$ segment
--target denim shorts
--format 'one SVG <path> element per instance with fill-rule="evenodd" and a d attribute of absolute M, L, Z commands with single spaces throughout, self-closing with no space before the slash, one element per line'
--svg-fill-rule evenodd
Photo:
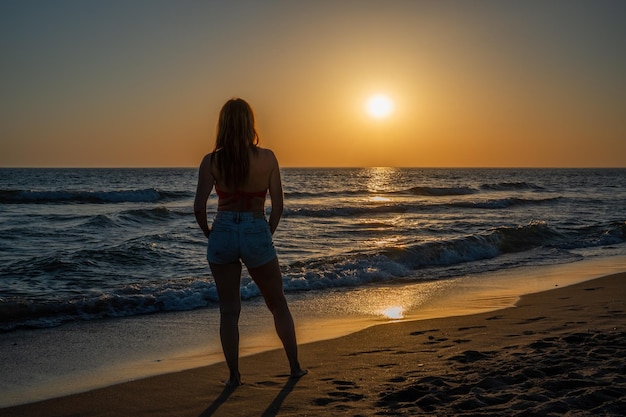
<path fill-rule="evenodd" d="M 269 225 L 262 212 L 246 212 L 218 211 L 214 219 L 208 241 L 207 260 L 214 264 L 223 264 L 236 263 L 241 260 L 249 269 L 261 266 L 273 260 L 277 255 L 273 243 Z"/>

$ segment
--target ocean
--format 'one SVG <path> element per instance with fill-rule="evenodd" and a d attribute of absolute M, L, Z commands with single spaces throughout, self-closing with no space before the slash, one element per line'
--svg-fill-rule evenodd
<path fill-rule="evenodd" d="M 443 282 L 458 277 L 511 270 L 522 267 L 575 263 L 584 259 L 626 254 L 626 169 L 437 169 L 395 168 L 282 169 L 286 209 L 274 238 L 282 269 L 286 294 L 304 294 L 311 300 L 336 291 L 425 282 Z M 206 240 L 194 220 L 193 203 L 197 174 L 196 168 L 164 169 L 23 169 L 0 169 L 0 333 L 51 328 L 81 321 L 116 320 L 130 316 L 166 314 L 170 312 L 217 308 L 217 294 L 205 257 Z M 259 290 L 244 271 L 241 288 L 243 302 L 258 302 Z M 214 193 L 209 200 L 209 219 L 215 214 L 216 200 Z"/>

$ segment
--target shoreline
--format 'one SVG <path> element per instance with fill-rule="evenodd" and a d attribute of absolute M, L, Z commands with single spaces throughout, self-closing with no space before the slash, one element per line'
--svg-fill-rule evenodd
<path fill-rule="evenodd" d="M 623 361 L 626 355 L 626 273 L 622 272 L 543 292 L 525 295 L 512 307 L 479 314 L 393 323 L 372 327 L 335 339 L 301 345 L 301 359 L 311 373 L 299 380 L 289 380 L 283 353 L 279 349 L 241 358 L 245 385 L 233 391 L 225 390 L 221 380 L 227 374 L 223 363 L 148 378 L 83 393 L 0 410 L 0 416 L 156 416 L 301 415 L 320 416 L 330 414 L 372 415 L 376 412 L 392 412 L 396 415 L 456 415 L 472 411 L 494 416 L 506 411 L 514 415 L 529 412 L 541 415 L 577 410 L 584 415 L 617 415 L 626 403 L 626 379 L 623 375 Z"/>
<path fill-rule="evenodd" d="M 415 314 L 408 314 L 403 320 L 393 320 L 373 319 L 357 325 L 366 330 L 377 327 L 381 324 L 394 326 L 406 323 L 419 323 L 432 320 L 455 320 L 461 317 L 471 317 L 489 312 L 506 310 L 512 307 L 505 307 L 515 303 L 516 298 L 508 294 L 504 296 L 500 293 L 502 289 L 498 282 L 498 275 L 506 274 L 511 275 L 511 270 L 494 274 L 491 278 L 483 276 L 474 280 L 470 278 L 465 278 L 463 291 L 454 291 L 446 297 L 434 297 L 435 302 L 421 315 L 427 314 L 427 318 L 420 318 Z M 582 263 L 532 268 L 535 273 L 542 273 L 541 292 L 552 288 L 561 289 L 566 289 L 573 285 L 581 285 L 574 282 L 586 282 L 597 279 L 598 266 L 606 263 L 606 259 L 600 259 L 593 261 L 582 261 L 587 264 L 584 269 Z M 129 378 L 131 384 L 140 382 L 145 379 L 160 377 L 164 378 L 183 372 L 199 372 L 204 369 L 210 368 L 214 369 L 224 368 L 220 351 L 218 357 L 214 354 L 214 362 L 207 366 L 205 353 L 198 353 L 189 364 L 194 366 L 180 367 L 181 358 L 172 358 L 172 367 L 170 373 L 160 373 L 155 376 L 151 375 L 141 379 Z M 320 343 L 327 343 L 332 344 L 337 340 L 345 337 L 349 337 L 365 330 L 358 330 L 354 333 L 353 328 L 344 320 L 339 320 L 333 331 L 345 334 L 323 339 L 319 339 L 311 341 L 301 341 L 301 350 L 306 350 L 308 345 Z M 456 308 L 457 315 L 450 315 L 450 307 L 449 302 L 457 297 L 459 292 L 464 292 L 468 300 L 482 293 L 483 299 L 474 306 L 469 307 L 471 311 L 463 312 Z M 78 395 L 84 395 L 104 389 L 114 389 L 126 383 L 116 383 L 103 386 L 89 388 L 83 384 L 81 392 L 74 393 L 54 399 L 45 399 L 44 402 L 72 398 Z M 277 342 L 272 345 L 271 343 L 259 352 L 258 347 L 250 350 L 249 354 L 245 355 L 245 345 L 242 349 L 242 361 L 272 352 L 276 355 Z M 626 271 L 620 261 L 611 265 L 605 265 L 603 275 L 609 275 L 619 270 Z M 28 407 L 38 403 L 29 401 L 18 404 L 13 404 L 0 409 L 0 415 L 4 415 L 2 411 L 18 407 Z M 446 305 L 448 310 L 439 311 L 440 315 L 436 318 L 432 312 Z M 520 279 L 530 272 L 526 269 L 525 271 L 517 271 Z M 488 304 L 501 304 L 498 306 L 489 306 L 484 304 L 486 299 Z M 143 366 L 154 366 L 154 363 L 150 364 L 144 362 Z M 226 375 L 226 371 L 221 369 L 221 375 Z M 485 291 L 485 283 L 490 283 L 487 287 L 488 291 Z M 507 280 L 512 279 L 508 275 Z M 536 291 L 528 291 L 532 294 Z"/>

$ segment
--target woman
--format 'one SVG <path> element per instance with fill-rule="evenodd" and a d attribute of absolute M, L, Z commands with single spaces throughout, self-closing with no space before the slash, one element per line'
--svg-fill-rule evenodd
<path fill-rule="evenodd" d="M 240 283 L 243 261 L 273 315 L 276 331 L 283 344 L 290 366 L 291 377 L 298 378 L 308 373 L 299 365 L 294 323 L 283 292 L 282 277 L 272 239 L 283 211 L 283 193 L 278 161 L 271 150 L 259 147 L 253 112 L 248 103 L 241 99 L 232 99 L 225 104 L 220 112 L 214 151 L 204 157 L 201 163 L 194 207 L 195 218 L 208 240 L 207 258 L 216 284 L 220 307 L 220 334 L 222 346 L 230 374 L 227 385 L 236 386 L 241 384 L 238 362 L 239 337 L 238 322 L 241 308 Z M 218 197 L 217 213 L 210 229 L 207 220 L 207 200 L 214 186 Z M 270 195 L 271 211 L 269 222 L 265 219 L 265 201 L 268 190 Z"/>

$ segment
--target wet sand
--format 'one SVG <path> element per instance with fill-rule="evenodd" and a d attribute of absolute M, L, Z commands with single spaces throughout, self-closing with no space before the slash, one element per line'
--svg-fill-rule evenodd
<path fill-rule="evenodd" d="M 244 385 L 234 390 L 226 390 L 222 382 L 227 374 L 224 363 L 152 377 L 69 396 L 0 410 L 0 416 L 261 416 L 309 416 L 440 415 L 510 415 L 621 415 L 626 406 L 626 272 L 525 296 L 512 307 L 479 314 L 424 320 L 398 322 L 376 326 L 339 338 L 301 345 L 301 361 L 311 372 L 299 380 L 289 380 L 283 351 L 273 350 L 241 358 Z"/>

